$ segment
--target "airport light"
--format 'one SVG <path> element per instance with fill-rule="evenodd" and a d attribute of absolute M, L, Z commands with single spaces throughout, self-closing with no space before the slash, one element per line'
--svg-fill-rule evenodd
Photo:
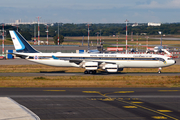
<path fill-rule="evenodd" d="M 126 19 L 125 23 L 126 21 L 126 55 L 127 53 L 127 22 L 130 22 Z"/>

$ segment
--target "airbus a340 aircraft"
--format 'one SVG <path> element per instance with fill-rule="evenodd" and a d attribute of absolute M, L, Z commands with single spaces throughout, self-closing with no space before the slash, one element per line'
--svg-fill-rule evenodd
<path fill-rule="evenodd" d="M 100 69 L 104 70 L 108 72 L 115 72 L 122 71 L 124 67 L 125 68 L 159 68 L 159 72 L 157 73 L 161 73 L 161 68 L 164 67 L 170 66 L 176 63 L 177 62 L 170 57 L 165 55 L 149 54 L 120 54 L 94 53 L 86 53 L 82 54 L 76 53 L 43 53 L 38 51 L 31 46 L 25 39 L 25 38 L 16 31 L 11 31 L 10 29 L 10 33 L 16 52 L 12 54 L 14 54 L 18 57 L 34 62 L 51 66 L 64 67 L 72 67 L 85 68 L 84 74 L 95 74 L 98 69 Z"/>

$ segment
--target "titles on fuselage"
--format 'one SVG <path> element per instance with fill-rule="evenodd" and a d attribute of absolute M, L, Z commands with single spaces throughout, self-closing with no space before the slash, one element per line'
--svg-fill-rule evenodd
<path fill-rule="evenodd" d="M 90 57 L 117 57 L 117 55 L 90 55 Z"/>

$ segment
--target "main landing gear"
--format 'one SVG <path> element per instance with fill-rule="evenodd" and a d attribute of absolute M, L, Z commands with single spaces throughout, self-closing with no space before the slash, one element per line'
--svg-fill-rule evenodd
<path fill-rule="evenodd" d="M 84 74 L 96 74 L 96 70 L 86 70 L 85 72 L 84 70 Z"/>
<path fill-rule="evenodd" d="M 158 73 L 160 74 L 162 69 L 160 66 Z"/>

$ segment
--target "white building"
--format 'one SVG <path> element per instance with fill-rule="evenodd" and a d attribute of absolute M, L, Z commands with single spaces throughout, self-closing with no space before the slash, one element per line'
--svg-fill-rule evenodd
<path fill-rule="evenodd" d="M 135 23 L 131 26 L 133 27 L 138 26 L 138 23 Z"/>
<path fill-rule="evenodd" d="M 161 26 L 161 23 L 154 23 L 150 22 L 149 21 L 148 26 Z"/>
<path fill-rule="evenodd" d="M 13 23 L 5 23 L 6 25 L 10 25 L 14 26 L 22 24 L 24 25 L 27 24 L 38 24 L 38 23 L 39 22 L 23 22 L 22 23 L 21 19 L 19 20 L 15 20 L 15 22 Z M 40 21 L 39 24 L 41 24 L 47 25 L 47 23 L 41 22 Z"/>

